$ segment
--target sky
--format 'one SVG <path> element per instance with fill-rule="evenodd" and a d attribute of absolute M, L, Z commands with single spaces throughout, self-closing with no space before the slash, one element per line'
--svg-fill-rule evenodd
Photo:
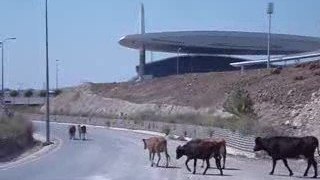
<path fill-rule="evenodd" d="M 56 83 L 56 60 L 59 59 L 59 87 L 79 85 L 84 82 L 115 82 L 126 81 L 136 75 L 135 67 L 138 63 L 138 51 L 120 46 L 118 42 L 123 35 L 139 33 L 139 12 L 140 2 L 144 3 L 146 19 L 146 32 L 178 31 L 183 30 L 225 30 L 266 32 L 268 27 L 268 21 L 266 13 L 267 0 L 49 0 L 49 50 L 50 72 L 50 87 L 54 88 Z M 5 87 L 14 88 L 43 88 L 45 80 L 45 0 L 0 0 L 0 41 L 5 38 L 14 37 L 18 39 L 5 43 L 5 72 Z M 320 37 L 320 0 L 274 0 L 275 11 L 272 22 L 272 32 L 293 34 Z M 165 55 L 157 52 L 154 56 L 154 61 Z"/>

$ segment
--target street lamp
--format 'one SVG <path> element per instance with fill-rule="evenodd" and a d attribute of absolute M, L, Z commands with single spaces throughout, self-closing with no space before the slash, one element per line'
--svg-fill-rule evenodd
<path fill-rule="evenodd" d="M 270 39 L 271 35 L 271 15 L 273 14 L 274 8 L 274 4 L 272 3 L 268 3 L 267 13 L 269 17 L 269 24 L 268 37 L 268 41 L 267 54 L 268 58 L 267 56 L 268 59 L 267 64 L 267 69 L 271 68 L 270 67 L 270 45 L 271 37 Z"/>
<path fill-rule="evenodd" d="M 180 46 L 177 51 L 177 58 L 176 69 L 176 73 L 178 76 L 179 72 L 179 56 L 180 52 L 182 49 Z"/>
<path fill-rule="evenodd" d="M 4 54 L 5 42 L 7 41 L 14 40 L 17 38 L 7 38 L 3 40 L 0 43 L 2 51 L 2 55 L 1 62 L 2 65 L 1 70 L 2 68 L 1 81 L 2 82 L 1 91 L 2 103 L 4 103 Z"/>
<path fill-rule="evenodd" d="M 49 62 L 48 45 L 48 0 L 45 0 L 45 23 L 46 41 L 46 140 L 45 145 L 53 144 L 50 141 L 50 117 L 49 100 L 49 95 L 50 97 L 49 90 Z"/>

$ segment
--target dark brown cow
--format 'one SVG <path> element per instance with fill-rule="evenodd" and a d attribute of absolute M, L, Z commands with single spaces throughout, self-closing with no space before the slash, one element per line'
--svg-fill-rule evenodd
<path fill-rule="evenodd" d="M 153 167 L 154 163 L 154 157 L 156 152 L 158 156 L 158 160 L 156 166 L 159 166 L 159 164 L 161 157 L 161 152 L 164 152 L 166 157 L 166 167 L 168 167 L 168 165 L 170 157 L 168 153 L 167 146 L 167 142 L 165 138 L 163 137 L 153 137 L 146 139 L 142 139 L 142 140 L 144 144 L 144 149 L 148 149 L 149 151 L 149 159 L 151 162 L 151 167 Z"/>
<path fill-rule="evenodd" d="M 222 145 L 223 147 L 223 142 L 216 142 L 208 141 L 200 139 L 196 139 L 190 141 L 184 145 L 182 146 L 178 146 L 176 150 L 176 158 L 178 159 L 185 155 L 187 156 L 187 159 L 185 163 L 187 170 L 191 172 L 190 168 L 188 167 L 188 163 L 192 158 L 194 161 L 194 169 L 193 174 L 197 173 L 196 172 L 196 169 L 197 159 L 205 160 L 207 164 L 207 166 L 202 174 L 206 174 L 207 171 L 210 167 L 210 158 L 213 157 L 215 158 L 217 168 L 219 169 L 221 175 L 223 175 L 223 172 L 221 166 L 221 161 L 220 150 Z"/>
<path fill-rule="evenodd" d="M 69 138 L 71 139 L 75 139 L 76 127 L 75 125 L 71 125 L 70 127 L 69 125 Z"/>
<path fill-rule="evenodd" d="M 216 142 L 221 142 L 222 144 L 220 148 L 220 156 L 222 156 L 223 163 L 222 168 L 223 169 L 225 169 L 226 157 L 227 152 L 226 147 L 226 141 L 222 138 L 207 138 L 202 140 Z M 201 168 L 202 167 L 203 169 L 205 161 L 206 160 L 203 160 Z"/>

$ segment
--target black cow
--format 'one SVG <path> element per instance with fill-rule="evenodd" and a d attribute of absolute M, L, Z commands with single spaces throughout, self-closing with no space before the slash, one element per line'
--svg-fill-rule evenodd
<path fill-rule="evenodd" d="M 223 172 L 221 166 L 221 160 L 220 151 L 222 145 L 224 145 L 220 142 L 206 141 L 201 139 L 198 139 L 190 141 L 189 142 L 182 146 L 178 146 L 176 150 L 176 158 L 178 159 L 185 155 L 187 156 L 187 160 L 186 160 L 185 164 L 188 170 L 188 171 L 192 172 L 188 166 L 188 162 L 192 159 L 194 160 L 194 169 L 193 174 L 197 173 L 196 172 L 196 169 L 197 159 L 205 160 L 207 164 L 207 166 L 202 174 L 206 174 L 207 171 L 210 167 L 210 163 L 209 161 L 211 157 L 215 158 L 217 168 L 220 170 L 220 174 L 223 175 Z"/>
<path fill-rule="evenodd" d="M 75 139 L 76 127 L 77 126 L 72 125 L 70 126 L 69 127 L 69 135 L 70 139 Z"/>
<path fill-rule="evenodd" d="M 313 165 L 315 173 L 313 177 L 316 178 L 317 176 L 317 163 L 314 158 L 315 149 L 317 148 L 319 154 L 319 147 L 318 139 L 312 136 L 300 137 L 280 137 L 275 137 L 265 138 L 257 137 L 255 140 L 255 144 L 254 151 L 264 150 L 272 157 L 273 163 L 272 169 L 269 175 L 273 175 L 277 160 L 282 160 L 285 165 L 289 171 L 291 177 L 293 174 L 292 170 L 288 167 L 287 158 L 297 158 L 303 156 L 308 160 L 308 165 L 306 170 L 303 176 L 308 176 L 308 171 L 311 165 Z"/>

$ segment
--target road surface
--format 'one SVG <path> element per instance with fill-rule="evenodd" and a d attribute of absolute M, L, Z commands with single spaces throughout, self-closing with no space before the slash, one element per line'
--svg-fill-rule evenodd
<path fill-rule="evenodd" d="M 271 162 L 264 160 L 256 160 L 230 156 L 227 157 L 227 168 L 224 172 L 225 176 L 219 176 L 216 168 L 209 169 L 206 176 L 201 175 L 203 169 L 198 166 L 197 171 L 198 174 L 194 175 L 187 171 L 184 165 L 184 158 L 177 160 L 175 158 L 175 148 L 179 142 L 173 141 L 169 141 L 169 153 L 171 156 L 171 168 L 167 168 L 159 167 L 160 168 L 150 167 L 148 160 L 148 152 L 143 150 L 143 144 L 141 139 L 150 136 L 131 132 L 113 130 L 102 128 L 88 128 L 88 135 L 89 140 L 85 141 L 68 139 L 67 129 L 66 125 L 52 123 L 52 137 L 61 139 L 62 144 L 52 153 L 46 154 L 37 160 L 8 169 L 0 169 L 0 179 L 4 180 L 100 180 L 135 179 L 139 180 L 144 179 L 175 179 L 179 180 L 186 179 L 198 180 L 207 179 L 221 179 L 228 180 L 232 179 L 241 180 L 251 180 L 263 179 L 267 180 L 280 179 L 301 179 L 303 171 L 306 167 L 306 163 L 302 161 L 290 161 L 289 164 L 292 168 L 295 174 L 293 178 L 290 178 L 282 162 L 278 163 L 274 176 L 267 175 L 271 167 Z M 35 123 L 37 131 L 44 135 L 44 123 Z M 313 169 L 311 169 L 309 176 L 313 175 Z M 194 162 L 189 162 L 191 169 Z"/>

